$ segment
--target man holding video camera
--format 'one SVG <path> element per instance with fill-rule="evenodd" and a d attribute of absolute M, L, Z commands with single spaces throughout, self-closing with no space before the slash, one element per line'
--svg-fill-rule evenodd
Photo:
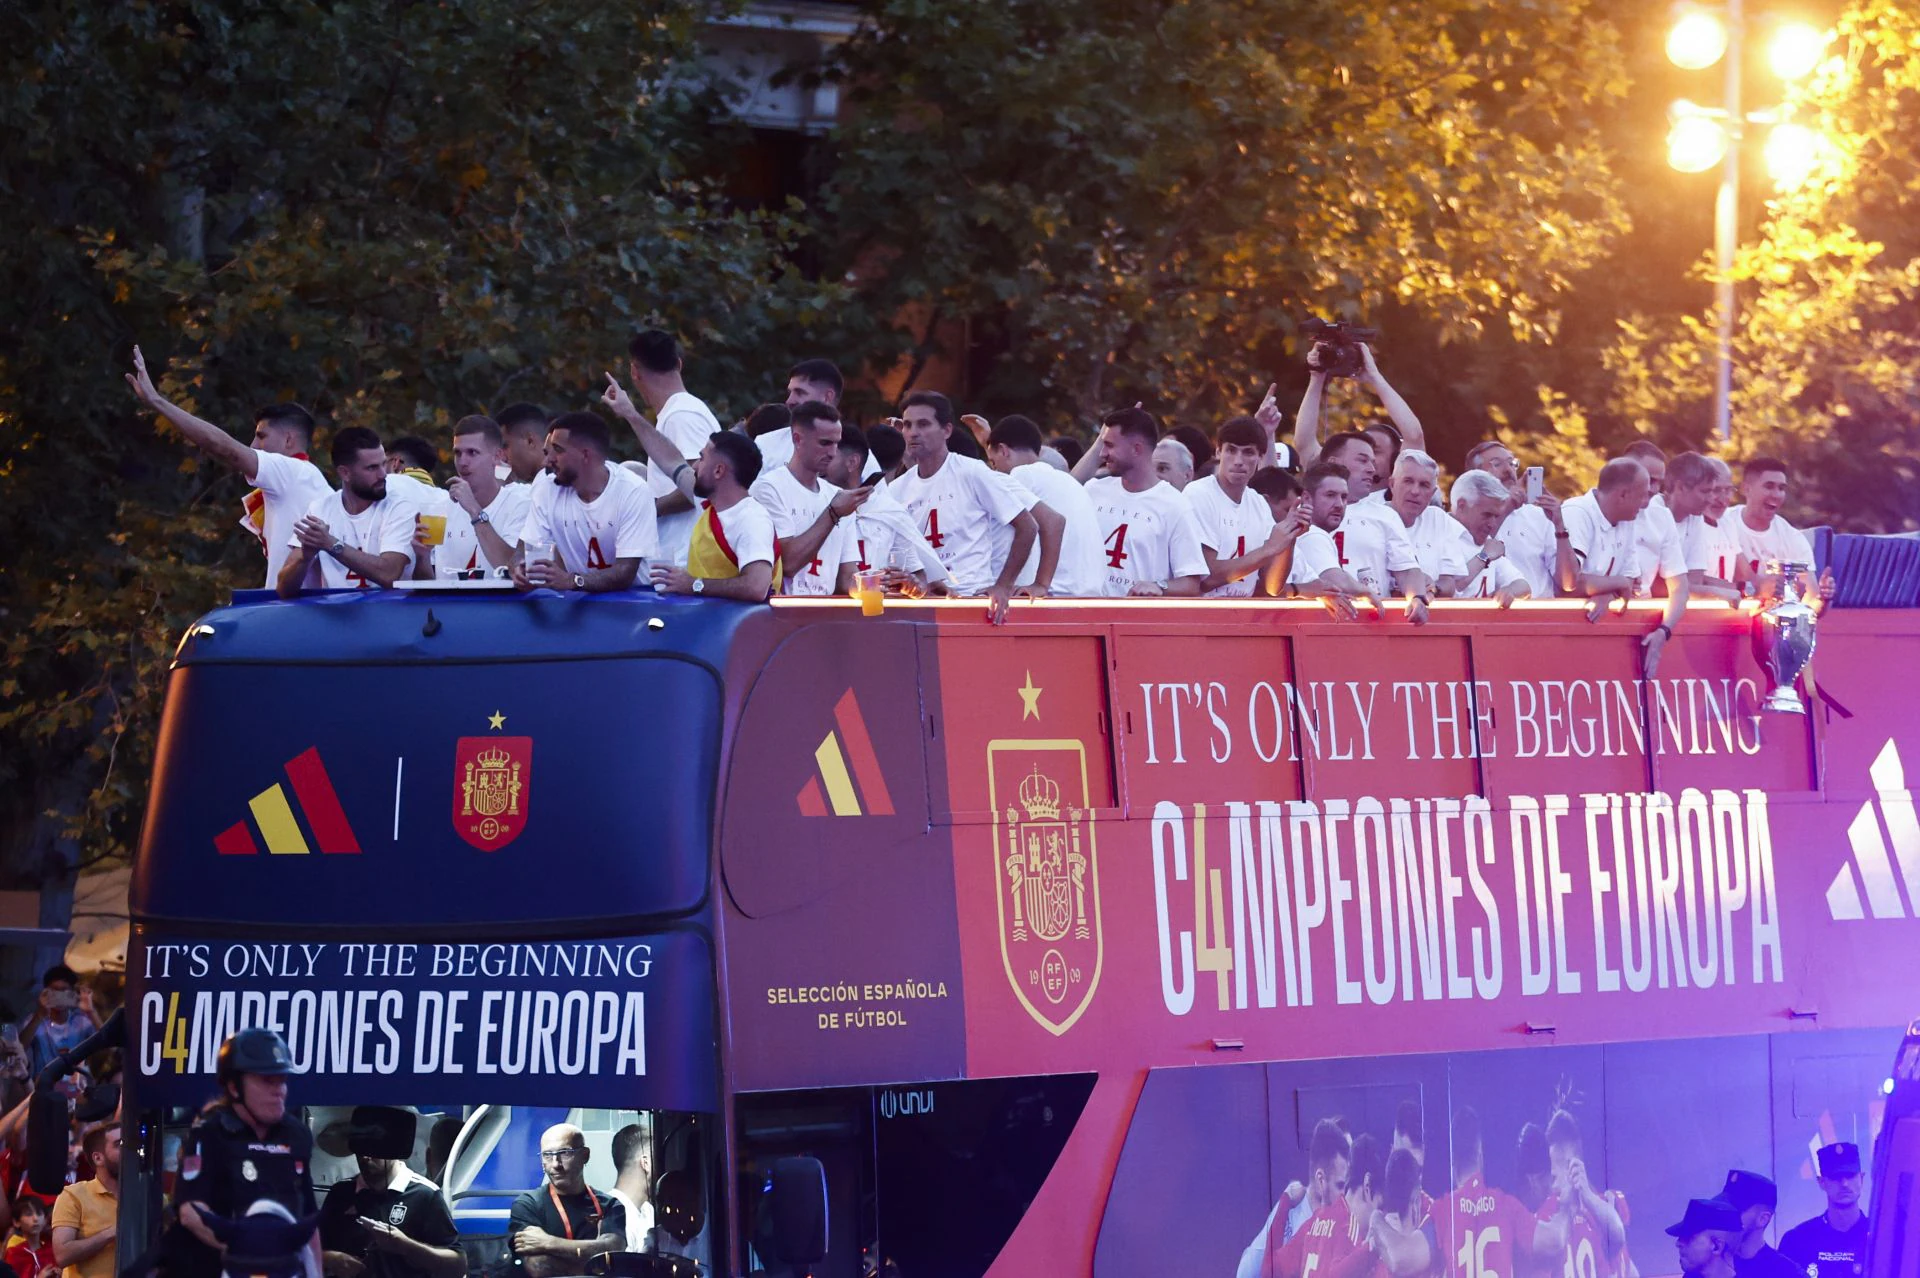
<path fill-rule="evenodd" d="M 1309 319 L 1301 331 L 1315 340 L 1308 354 L 1309 384 L 1296 418 L 1294 445 L 1301 467 L 1311 467 L 1321 452 L 1320 425 L 1329 378 L 1353 377 L 1379 400 L 1399 438 L 1400 448 L 1426 450 L 1426 441 L 1421 423 L 1408 404 L 1381 374 L 1369 344 L 1378 336 L 1375 330 Z M 1377 455 L 1370 487 L 1384 491 L 1390 470 L 1379 465 Z"/>
<path fill-rule="evenodd" d="M 413 1151 L 416 1119 L 409 1110 L 362 1105 L 352 1112 L 347 1142 L 360 1170 L 355 1178 L 334 1184 L 323 1201 L 319 1225 L 326 1278 L 462 1278 L 467 1269 L 458 1244 L 458 1232 L 437 1186 L 410 1170 L 406 1161 Z"/>

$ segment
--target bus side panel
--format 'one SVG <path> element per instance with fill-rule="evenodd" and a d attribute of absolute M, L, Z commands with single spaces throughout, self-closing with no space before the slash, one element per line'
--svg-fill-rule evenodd
<path fill-rule="evenodd" d="M 1115 1175 L 1147 1074 L 1118 1072 L 1100 1076 L 1073 1133 L 1038 1195 L 988 1272 L 988 1278 L 1025 1278 L 1039 1274 L 1084 1274 L 1090 1271 Z"/>

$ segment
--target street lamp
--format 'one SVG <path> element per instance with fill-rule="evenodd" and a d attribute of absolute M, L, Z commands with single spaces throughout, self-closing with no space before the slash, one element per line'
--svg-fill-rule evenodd
<path fill-rule="evenodd" d="M 1723 442 L 1731 436 L 1732 342 L 1736 303 L 1732 273 L 1737 242 L 1740 147 L 1745 123 L 1773 125 L 1765 147 L 1769 174 L 1782 189 L 1803 183 L 1819 162 L 1823 142 L 1814 131 L 1790 122 L 1781 111 L 1744 113 L 1740 101 L 1746 27 L 1744 0 L 1726 0 L 1723 9 L 1688 3 L 1681 5 L 1665 46 L 1670 60 L 1685 70 L 1704 70 L 1725 59 L 1723 101 L 1719 108 L 1705 108 L 1683 100 L 1673 106 L 1668 141 L 1669 165 L 1682 172 L 1704 172 L 1719 163 L 1722 172 L 1715 207 L 1717 350 L 1714 405 L 1715 430 Z M 1769 48 L 1769 65 L 1779 78 L 1790 83 L 1811 73 L 1823 56 L 1829 37 L 1803 21 L 1782 21 L 1776 26 Z"/>

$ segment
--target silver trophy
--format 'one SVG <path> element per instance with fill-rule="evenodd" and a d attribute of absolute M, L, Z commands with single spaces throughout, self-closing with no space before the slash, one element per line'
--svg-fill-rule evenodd
<path fill-rule="evenodd" d="M 1755 659 L 1772 685 L 1761 706 L 1766 710 L 1799 714 L 1807 712 L 1794 685 L 1815 651 L 1817 612 L 1802 601 L 1798 583 L 1811 571 L 1808 565 L 1789 563 L 1779 565 L 1781 597 L 1755 615 L 1752 625 L 1752 648 Z"/>

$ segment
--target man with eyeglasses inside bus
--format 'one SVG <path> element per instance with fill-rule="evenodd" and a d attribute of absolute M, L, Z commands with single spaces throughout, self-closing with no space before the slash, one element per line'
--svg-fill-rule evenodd
<path fill-rule="evenodd" d="M 509 1244 L 529 1278 L 585 1274 L 591 1261 L 601 1255 L 626 1249 L 624 1209 L 616 1198 L 596 1192 L 586 1183 L 585 1169 L 591 1155 L 581 1130 L 567 1123 L 551 1127 L 541 1136 L 540 1155 L 546 1183 L 517 1197 L 510 1211 Z"/>

